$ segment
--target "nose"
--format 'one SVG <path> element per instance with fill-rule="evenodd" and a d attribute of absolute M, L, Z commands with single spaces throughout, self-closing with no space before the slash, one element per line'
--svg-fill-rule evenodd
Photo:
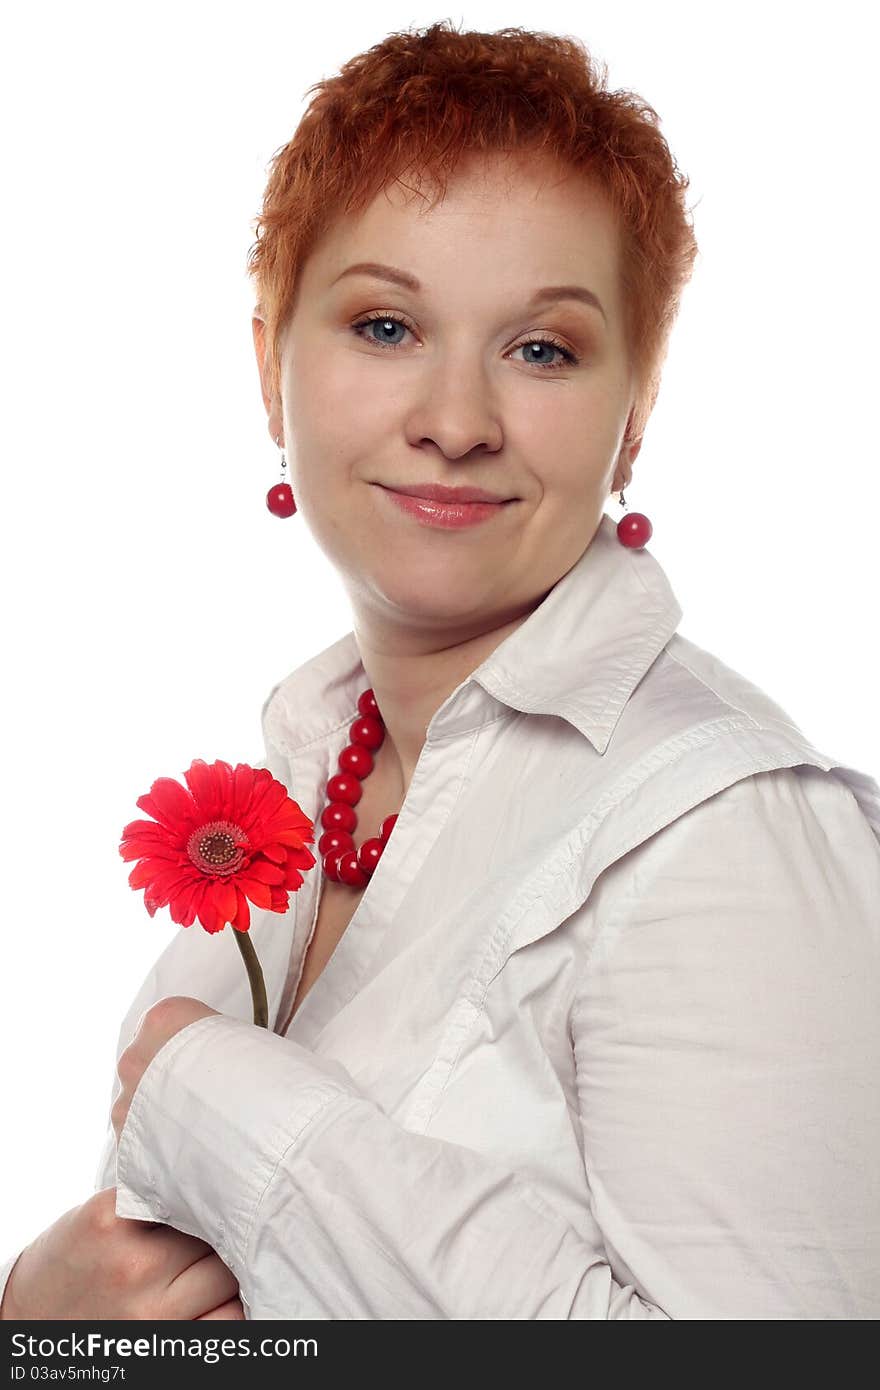
<path fill-rule="evenodd" d="M 450 355 L 420 376 L 417 396 L 407 418 L 407 433 L 410 443 L 417 447 L 432 441 L 447 458 L 458 459 L 477 451 L 496 452 L 503 444 L 503 430 L 495 396 L 483 366 L 472 352 L 463 352 L 454 356 Z"/>

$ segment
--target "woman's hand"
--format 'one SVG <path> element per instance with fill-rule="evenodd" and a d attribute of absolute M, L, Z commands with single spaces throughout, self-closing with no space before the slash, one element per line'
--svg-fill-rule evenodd
<path fill-rule="evenodd" d="M 198 1019 L 219 1012 L 200 1001 L 187 996 L 172 996 L 161 999 L 143 1014 L 131 1043 L 120 1055 L 117 1065 L 117 1073 L 122 1084 L 122 1089 L 111 1110 L 111 1122 L 118 1144 L 129 1110 L 134 1093 L 146 1069 L 162 1047 L 181 1029 Z"/>
<path fill-rule="evenodd" d="M 101 1189 L 81 1205 L 70 1209 L 22 1251 L 9 1277 L 0 1309 L 0 1320 L 189 1320 L 212 1319 L 245 1320 L 235 1276 L 206 1242 L 164 1225 L 115 1216 L 116 1187 Z"/>

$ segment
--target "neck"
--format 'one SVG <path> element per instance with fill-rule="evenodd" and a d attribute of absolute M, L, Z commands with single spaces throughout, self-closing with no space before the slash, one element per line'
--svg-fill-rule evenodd
<path fill-rule="evenodd" d="M 361 659 L 385 725 L 385 738 L 376 758 L 377 770 L 381 766 L 402 801 L 406 794 L 422 749 L 431 718 L 447 698 L 531 612 L 531 607 L 504 624 L 463 638 L 448 645 L 431 646 L 422 633 L 422 645 L 395 640 L 363 623 L 356 624 L 355 630 Z"/>

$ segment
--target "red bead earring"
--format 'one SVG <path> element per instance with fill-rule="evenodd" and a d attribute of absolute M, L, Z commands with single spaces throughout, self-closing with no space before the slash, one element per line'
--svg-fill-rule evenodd
<path fill-rule="evenodd" d="M 284 471 L 286 463 L 282 449 L 281 477 L 282 481 L 270 488 L 266 496 L 267 507 L 273 515 L 285 518 L 294 514 L 297 510 L 291 487 L 285 479 Z M 276 436 L 276 445 L 280 445 L 280 436 Z"/>
<path fill-rule="evenodd" d="M 651 538 L 653 531 L 652 524 L 647 516 L 641 513 L 630 513 L 619 520 L 617 527 L 617 534 L 619 542 L 628 548 L 643 548 Z M 619 495 L 619 504 L 625 507 L 624 491 L 621 487 Z"/>

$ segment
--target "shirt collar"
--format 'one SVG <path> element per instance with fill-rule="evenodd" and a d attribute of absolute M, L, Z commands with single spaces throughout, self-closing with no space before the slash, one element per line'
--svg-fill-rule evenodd
<path fill-rule="evenodd" d="M 646 548 L 634 550 L 619 544 L 614 520 L 604 512 L 594 537 L 577 562 L 558 581 L 532 613 L 449 695 L 430 720 L 426 736 L 430 743 L 472 730 L 510 710 L 563 717 L 581 732 L 602 755 L 630 695 L 678 627 L 683 613 L 662 567 Z M 350 632 L 274 686 L 263 707 L 263 731 L 276 747 L 291 754 L 357 717 L 357 697 L 368 684 L 354 632 Z"/>

